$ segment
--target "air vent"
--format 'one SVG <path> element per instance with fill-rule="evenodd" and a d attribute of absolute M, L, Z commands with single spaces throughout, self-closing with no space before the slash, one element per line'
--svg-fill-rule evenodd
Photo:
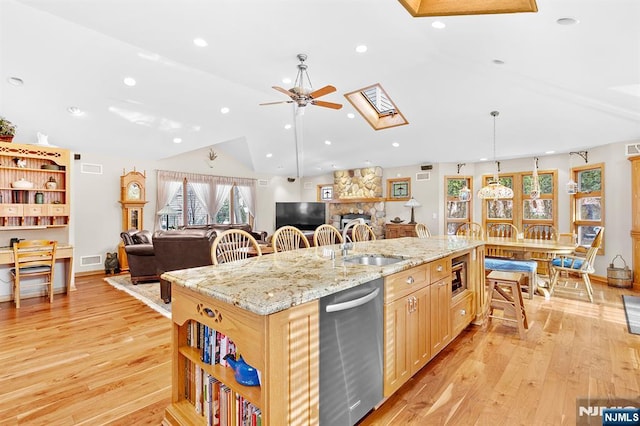
<path fill-rule="evenodd" d="M 420 172 L 416 173 L 416 181 L 429 181 L 431 178 L 431 172 Z"/>
<path fill-rule="evenodd" d="M 640 143 L 637 143 L 633 144 L 626 144 L 625 149 L 625 155 L 627 156 L 631 156 L 640 155 Z"/>
<path fill-rule="evenodd" d="M 80 173 L 91 174 L 103 174 L 103 170 L 102 165 L 98 164 L 81 163 Z"/>
<path fill-rule="evenodd" d="M 303 186 L 305 190 L 315 189 L 314 188 L 313 182 L 307 181 L 305 181 Z"/>
<path fill-rule="evenodd" d="M 82 256 L 80 262 L 81 266 L 101 265 L 102 263 L 102 259 L 101 255 L 93 255 L 89 256 Z"/>
<path fill-rule="evenodd" d="M 268 186 L 268 180 L 264 179 L 258 179 L 258 186 L 262 186 L 264 187 Z"/>

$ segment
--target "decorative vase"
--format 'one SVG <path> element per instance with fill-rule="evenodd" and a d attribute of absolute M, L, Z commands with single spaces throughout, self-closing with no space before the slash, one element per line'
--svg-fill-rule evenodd
<path fill-rule="evenodd" d="M 0 142 L 6 142 L 11 143 L 14 137 L 14 135 L 0 135 Z"/>
<path fill-rule="evenodd" d="M 48 189 L 52 190 L 57 189 L 57 183 L 53 177 L 50 177 L 48 181 L 45 184 L 46 189 Z"/>

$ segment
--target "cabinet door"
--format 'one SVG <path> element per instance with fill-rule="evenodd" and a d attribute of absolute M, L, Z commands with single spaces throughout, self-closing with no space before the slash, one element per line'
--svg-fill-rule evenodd
<path fill-rule="evenodd" d="M 384 320 L 385 328 L 384 343 L 385 347 L 384 358 L 385 362 L 384 375 L 384 396 L 386 397 L 392 394 L 404 383 L 411 377 L 411 366 L 409 358 L 409 352 L 407 349 L 407 331 L 409 314 L 408 310 L 409 298 L 410 296 L 406 296 L 384 305 Z"/>
<path fill-rule="evenodd" d="M 431 321 L 430 327 L 431 337 L 431 357 L 435 356 L 449 341 L 451 337 L 451 320 L 450 311 L 451 293 L 450 278 L 445 278 L 430 285 Z"/>
<path fill-rule="evenodd" d="M 411 376 L 419 370 L 429 361 L 431 353 L 430 330 L 431 316 L 430 291 L 430 287 L 424 287 L 411 295 L 412 301 L 409 305 L 408 340 L 409 352 L 411 364 Z"/>

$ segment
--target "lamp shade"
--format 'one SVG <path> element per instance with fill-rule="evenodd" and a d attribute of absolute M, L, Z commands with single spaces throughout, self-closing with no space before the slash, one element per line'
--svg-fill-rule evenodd
<path fill-rule="evenodd" d="M 179 214 L 179 212 L 167 204 L 166 206 L 157 212 L 157 215 L 163 215 L 170 216 L 174 216 Z"/>
<path fill-rule="evenodd" d="M 422 205 L 418 202 L 412 197 L 403 205 L 406 207 L 418 207 Z"/>
<path fill-rule="evenodd" d="M 498 180 L 491 181 L 485 186 L 479 190 L 477 194 L 478 198 L 483 199 L 492 199 L 509 198 L 513 198 L 513 190 L 501 184 L 500 184 Z"/>

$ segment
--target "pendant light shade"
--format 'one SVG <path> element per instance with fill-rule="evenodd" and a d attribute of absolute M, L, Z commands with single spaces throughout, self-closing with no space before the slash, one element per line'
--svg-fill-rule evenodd
<path fill-rule="evenodd" d="M 539 198 L 541 192 L 537 170 L 538 170 L 538 158 L 535 158 L 534 163 L 534 167 L 532 177 L 532 185 L 530 193 L 530 199 L 535 200 Z"/>
<path fill-rule="evenodd" d="M 477 196 L 481 199 L 495 199 L 495 200 L 503 198 L 509 199 L 513 198 L 513 190 L 501 184 L 500 184 L 498 175 L 499 171 L 499 163 L 496 159 L 496 118 L 499 114 L 499 111 L 493 111 L 489 114 L 493 117 L 493 151 L 494 161 L 496 164 L 496 172 L 495 172 L 492 180 L 485 186 L 478 191 Z"/>

